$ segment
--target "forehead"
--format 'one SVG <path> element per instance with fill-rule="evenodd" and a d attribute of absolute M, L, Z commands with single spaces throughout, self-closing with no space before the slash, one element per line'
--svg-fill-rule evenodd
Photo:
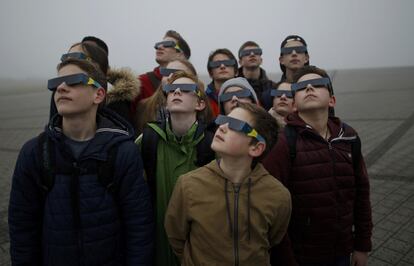
<path fill-rule="evenodd" d="M 162 39 L 165 41 L 175 41 L 173 42 L 177 43 L 177 40 L 174 38 L 167 36 Z"/>
<path fill-rule="evenodd" d="M 87 74 L 86 72 L 76 65 L 70 64 L 61 68 L 58 72 L 58 76 L 65 76 L 69 75 L 82 73 Z"/>
<path fill-rule="evenodd" d="M 212 61 L 227 60 L 231 58 L 225 54 L 220 53 L 215 55 L 214 55 L 212 59 Z"/>
<path fill-rule="evenodd" d="M 184 77 L 180 78 L 179 78 L 175 80 L 172 84 L 195 84 L 195 83 L 192 79 Z"/>
<path fill-rule="evenodd" d="M 260 48 L 258 46 L 250 45 L 245 47 L 244 46 L 243 50 L 246 50 Z"/>
<path fill-rule="evenodd" d="M 323 77 L 319 75 L 314 73 L 309 73 L 311 74 L 307 74 L 301 77 L 298 81 L 298 82 L 305 81 L 309 80 L 322 78 Z"/>
<path fill-rule="evenodd" d="M 291 88 L 291 84 L 286 82 L 284 82 L 280 84 L 277 89 L 280 90 L 289 90 L 290 92 Z"/>
<path fill-rule="evenodd" d="M 288 41 L 285 45 L 284 47 L 291 47 L 304 46 L 302 42 L 295 40 L 291 40 L 293 41 Z"/>
<path fill-rule="evenodd" d="M 253 118 L 251 114 L 246 110 L 239 107 L 235 107 L 228 115 L 230 117 L 232 117 L 243 121 L 248 123 L 249 125 L 253 126 Z"/>
<path fill-rule="evenodd" d="M 81 45 L 79 44 L 77 45 L 76 45 L 70 48 L 68 52 L 71 53 L 75 52 L 79 52 L 84 53 L 84 52 Z"/>
<path fill-rule="evenodd" d="M 240 91 L 244 89 L 236 86 L 233 86 L 228 88 L 224 91 L 226 93 Z"/>
<path fill-rule="evenodd" d="M 187 65 L 185 65 L 179 61 L 172 61 L 167 64 L 167 68 L 177 69 L 180 70 L 186 71 L 190 70 L 185 66 Z"/>

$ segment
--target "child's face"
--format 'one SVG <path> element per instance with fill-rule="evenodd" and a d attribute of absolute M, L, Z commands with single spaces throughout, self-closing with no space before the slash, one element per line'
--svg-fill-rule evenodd
<path fill-rule="evenodd" d="M 321 109 L 319 110 L 324 110 L 328 111 L 328 107 L 334 107 L 336 102 L 335 97 L 330 95 L 328 88 L 325 86 L 316 88 L 309 84 L 305 89 L 299 90 L 295 92 L 294 99 L 294 108 L 296 108 L 299 113 L 304 112 L 316 110 Z M 301 82 L 309 80 L 318 79 L 322 78 L 320 75 L 311 73 L 313 74 L 307 74 L 301 77 L 297 82 Z"/>
<path fill-rule="evenodd" d="M 235 96 L 233 96 L 230 100 L 223 103 L 223 106 L 224 112 L 226 115 L 230 113 L 237 105 L 237 102 L 252 103 L 252 99 L 249 97 L 241 97 L 239 98 Z M 224 93 L 229 93 L 238 91 L 242 91 L 243 89 L 239 87 L 230 87 L 226 89 Z"/>
<path fill-rule="evenodd" d="M 309 60 L 309 55 L 305 53 L 298 53 L 295 51 L 291 52 L 293 53 L 283 55 L 279 57 L 279 60 L 280 64 L 284 65 L 287 69 L 296 70 L 302 68 Z M 299 41 L 294 40 L 296 41 L 288 41 L 284 47 L 299 47 L 304 45 Z"/>
<path fill-rule="evenodd" d="M 245 133 L 240 132 L 230 129 L 227 123 L 219 126 L 216 132 L 212 142 L 211 148 L 221 156 L 226 155 L 233 157 L 246 157 L 249 155 L 249 151 L 252 145 L 251 146 L 252 137 L 247 136 Z M 246 122 L 252 126 L 254 125 L 253 120 L 250 114 L 245 110 L 241 108 L 235 108 L 227 115 L 229 116 Z"/>
<path fill-rule="evenodd" d="M 171 114 L 178 113 L 183 113 L 196 114 L 196 112 L 204 109 L 205 105 L 203 101 L 199 99 L 195 91 L 185 92 L 178 89 L 174 90 L 176 91 L 172 91 L 167 94 L 167 108 Z M 195 84 L 195 82 L 188 78 L 179 78 L 171 84 Z"/>
<path fill-rule="evenodd" d="M 174 69 L 183 71 L 187 73 L 192 74 L 190 69 L 187 68 L 187 66 L 180 62 L 175 60 L 170 62 L 166 65 L 166 68 L 170 69 Z M 168 76 L 163 76 L 161 80 L 162 85 L 163 84 L 166 84 L 168 80 L 174 74 L 172 73 Z"/>
<path fill-rule="evenodd" d="M 70 116 L 84 114 L 89 112 L 95 109 L 104 99 L 105 95 L 105 91 L 102 87 L 97 89 L 89 85 L 79 84 L 70 86 L 63 82 L 57 87 L 56 92 L 54 96 L 54 100 L 59 114 L 63 116 Z M 87 75 L 87 73 L 75 65 L 67 65 L 58 70 L 58 77 L 76 74 L 83 73 Z"/>
<path fill-rule="evenodd" d="M 273 109 L 280 115 L 284 117 L 293 112 L 293 98 L 289 97 L 285 94 L 280 95 L 282 96 L 275 96 L 273 99 Z M 279 84 L 278 90 L 292 91 L 291 90 L 291 84 L 286 82 Z"/>

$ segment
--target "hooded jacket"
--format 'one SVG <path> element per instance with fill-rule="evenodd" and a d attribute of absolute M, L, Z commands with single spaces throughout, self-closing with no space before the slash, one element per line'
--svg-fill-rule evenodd
<path fill-rule="evenodd" d="M 270 265 L 268 250 L 280 241 L 286 232 L 291 210 L 290 194 L 286 188 L 266 171 L 261 164 L 257 164 L 249 176 L 238 186 L 233 185 L 226 177 L 220 168 L 217 159 L 209 164 L 186 174 L 180 177 L 176 185 L 167 210 L 165 221 L 165 227 L 171 246 L 183 265 Z"/>
<path fill-rule="evenodd" d="M 108 108 L 114 111 L 121 116 L 132 125 L 134 125 L 133 117 L 135 113 L 131 111 L 131 106 L 134 100 L 140 93 L 140 82 L 134 75 L 130 69 L 126 68 L 122 68 L 118 69 L 110 69 L 107 75 L 108 82 L 109 84 L 106 99 L 106 104 Z"/>
<path fill-rule="evenodd" d="M 39 141 L 35 138 L 27 142 L 20 151 L 13 176 L 9 207 L 10 252 L 13 265 L 112 265 L 150 265 L 152 256 L 153 232 L 153 218 L 149 190 L 143 178 L 142 163 L 138 149 L 133 142 L 132 128 L 110 111 L 102 110 L 97 115 L 97 129 L 95 135 L 76 161 L 80 170 L 88 160 L 106 161 L 109 149 L 114 145 L 118 146 L 113 179 L 116 188 L 114 194 L 99 182 L 97 174 L 81 172 L 77 175 L 59 174 L 59 167 L 65 161 L 75 161 L 71 150 L 66 144 L 61 126 L 61 117 L 56 114 L 45 130 L 47 137 L 52 143 L 53 153 L 56 159 L 56 173 L 53 186 L 48 193 L 44 194 L 40 186 Z"/>
<path fill-rule="evenodd" d="M 338 118 L 329 117 L 328 126 L 331 133 L 331 138 L 327 142 L 313 129 L 300 118 L 296 112 L 287 116 L 287 124 L 294 127 L 297 131 L 296 152 L 296 158 L 290 159 L 288 142 L 283 131 L 279 135 L 278 142 L 263 162 L 267 170 L 281 181 L 288 188 L 292 195 L 292 217 L 288 230 L 296 260 L 300 263 L 327 263 L 331 263 L 336 257 L 349 255 L 354 250 L 365 252 L 371 251 L 372 219 L 369 192 L 369 181 L 364 161 L 361 153 L 357 164 L 353 165 L 351 142 L 356 140 L 358 134 L 349 126 L 344 127 Z M 281 255 L 288 254 L 284 251 Z"/>

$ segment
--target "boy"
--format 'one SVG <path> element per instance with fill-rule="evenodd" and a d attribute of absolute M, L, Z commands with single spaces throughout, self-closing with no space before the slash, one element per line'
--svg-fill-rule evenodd
<path fill-rule="evenodd" d="M 59 113 L 53 116 L 45 130 L 40 136 L 29 141 L 23 146 L 17 161 L 13 177 L 9 208 L 10 251 L 12 265 L 151 265 L 153 220 L 149 191 L 142 174 L 142 164 L 139 152 L 133 142 L 133 130 L 127 123 L 111 112 L 100 108 L 104 103 L 106 92 L 106 80 L 104 74 L 88 61 L 69 58 L 58 65 L 58 77 L 48 81 L 48 89 L 55 91 L 54 98 Z"/>
<path fill-rule="evenodd" d="M 350 254 L 352 253 L 352 265 L 367 266 L 367 254 L 371 249 L 372 220 L 369 193 L 369 182 L 365 165 L 361 152 L 360 141 L 357 134 L 353 128 L 341 122 L 338 118 L 329 116 L 329 109 L 335 106 L 336 101 L 329 77 L 325 71 L 313 66 L 305 66 L 296 73 L 292 87 L 294 94 L 294 107 L 298 111 L 287 116 L 287 125 L 280 135 L 280 140 L 264 161 L 264 165 L 269 172 L 284 183 L 292 195 L 292 217 L 289 227 L 289 237 L 284 243 L 288 243 L 290 238 L 296 262 L 300 265 L 350 265 Z M 282 258 L 290 250 L 284 245 L 280 245 L 279 250 L 285 249 L 277 257 Z M 281 265 L 290 265 L 286 261 Z"/>
<path fill-rule="evenodd" d="M 269 249 L 280 241 L 286 232 L 291 210 L 290 194 L 284 186 L 267 172 L 258 161 L 276 143 L 278 127 L 275 119 L 259 106 L 247 103 L 239 103 L 239 107 L 235 108 L 228 116 L 219 115 L 215 122 L 219 125 L 212 143 L 212 148 L 221 159 L 213 161 L 207 165 L 180 177 L 173 192 L 167 212 L 165 222 L 165 226 L 171 246 L 183 265 L 270 265 L 269 256 Z"/>
<path fill-rule="evenodd" d="M 179 264 L 169 244 L 164 228 L 164 218 L 166 209 L 176 182 L 179 176 L 208 163 L 214 159 L 214 153 L 210 147 L 213 134 L 206 131 L 206 125 L 202 122 L 208 120 L 209 109 L 207 97 L 204 92 L 202 82 L 195 76 L 182 71 L 176 71 L 163 87 L 164 94 L 166 98 L 166 107 L 169 112 L 169 117 L 162 121 L 149 123 L 142 133 L 142 139 L 138 138 L 137 143 L 141 142 L 141 149 L 147 178 L 154 200 L 156 221 L 155 260 L 155 265 L 166 266 Z"/>

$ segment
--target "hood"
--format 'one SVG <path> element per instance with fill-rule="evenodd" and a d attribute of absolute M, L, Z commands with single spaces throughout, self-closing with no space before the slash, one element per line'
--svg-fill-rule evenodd
<path fill-rule="evenodd" d="M 113 111 L 105 108 L 97 112 L 97 129 L 94 137 L 85 154 L 85 156 L 96 156 L 96 154 L 109 150 L 113 145 L 117 145 L 125 141 L 134 141 L 134 130 L 131 125 Z M 53 141 L 61 143 L 62 138 L 64 137 L 62 129 L 62 118 L 59 114 L 55 114 L 51 119 L 45 130 L 48 135 L 51 139 Z"/>
<path fill-rule="evenodd" d="M 122 68 L 118 69 L 112 69 L 108 72 L 107 79 L 112 86 L 108 91 L 107 96 L 107 103 L 118 101 L 131 101 L 137 97 L 140 93 L 140 81 L 135 76 L 133 72 L 128 68 Z"/>
<path fill-rule="evenodd" d="M 251 181 L 252 185 L 253 185 L 257 182 L 263 177 L 269 174 L 262 165 L 261 163 L 258 163 L 251 172 L 245 179 L 243 182 L 243 184 L 247 182 L 250 177 Z M 223 180 L 227 180 L 230 182 L 222 170 L 219 166 L 219 159 L 217 159 L 206 165 L 207 168 L 218 176 L 220 176 Z"/>

